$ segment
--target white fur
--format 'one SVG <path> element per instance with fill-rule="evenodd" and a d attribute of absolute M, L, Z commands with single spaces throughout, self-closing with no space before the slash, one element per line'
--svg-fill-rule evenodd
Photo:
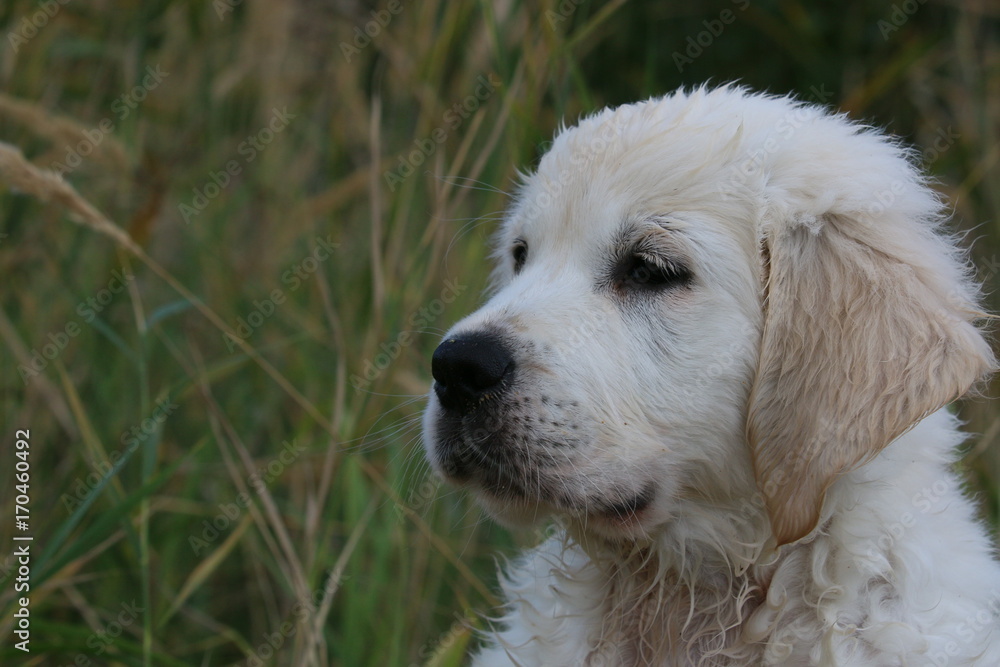
<path fill-rule="evenodd" d="M 977 291 L 952 240 L 941 232 L 941 205 L 901 149 L 883 136 L 812 106 L 726 87 L 694 90 L 602 112 L 561 133 L 521 190 L 498 236 L 495 288 L 489 301 L 445 337 L 486 330 L 501 332 L 514 354 L 517 370 L 449 433 L 467 462 L 487 461 L 506 481 L 490 485 L 487 471 L 462 480 L 503 523 L 526 524 L 553 516 L 557 530 L 547 541 L 522 556 L 501 579 L 506 603 L 474 665 L 842 665 L 847 666 L 1000 665 L 1000 566 L 951 465 L 962 436 L 943 406 L 994 367 L 993 357 L 975 325 Z M 616 278 L 615 267 L 639 251 L 690 269 L 691 283 L 649 292 Z M 445 413 L 433 394 L 424 420 L 429 459 L 445 475 Z M 632 513 L 607 509 L 645 494 L 653 499 Z M 510 249 L 523 241 L 529 249 L 522 269 L 516 273 Z"/>

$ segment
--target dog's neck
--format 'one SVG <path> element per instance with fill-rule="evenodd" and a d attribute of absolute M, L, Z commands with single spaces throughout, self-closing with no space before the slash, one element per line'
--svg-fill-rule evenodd
<path fill-rule="evenodd" d="M 750 506 L 741 504 L 728 513 L 728 521 L 718 522 L 726 513 L 715 514 L 718 525 L 698 527 L 675 525 L 641 540 L 612 540 L 583 532 L 580 526 L 568 526 L 568 535 L 587 555 L 598 579 L 604 582 L 602 642 L 594 649 L 592 664 L 681 664 L 743 664 L 748 648 L 741 636 L 743 623 L 765 600 L 773 555 L 766 552 L 770 534 L 762 512 L 739 510 Z"/>

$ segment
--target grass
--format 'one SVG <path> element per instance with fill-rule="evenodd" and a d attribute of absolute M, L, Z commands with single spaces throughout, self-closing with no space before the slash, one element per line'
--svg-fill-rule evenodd
<path fill-rule="evenodd" d="M 930 1 L 897 17 L 892 3 L 820 9 L 794 2 L 640 3 L 337 3 L 133 2 L 105 10 L 81 2 L 62 5 L 33 32 L 24 24 L 53 6 L 17 0 L 0 6 L 0 140 L 11 147 L 0 149 L 0 360 L 5 444 L 17 429 L 30 429 L 31 654 L 13 648 L 16 562 L 0 560 L 0 659 L 35 664 L 208 665 L 459 665 L 472 613 L 494 605 L 495 556 L 537 539 L 497 529 L 461 494 L 437 484 L 422 457 L 418 428 L 432 352 L 441 333 L 478 303 L 487 274 L 485 246 L 520 167 L 531 167 L 561 119 L 709 79 L 801 95 L 829 94 L 827 103 L 886 127 L 924 151 L 925 162 L 955 206 L 956 225 L 976 241 L 972 257 L 988 288 L 997 286 L 1000 244 L 998 16 Z M 960 406 L 975 436 L 963 464 L 989 518 L 997 518 L 1000 426 L 995 400 L 981 399 Z M 12 545 L 15 493 L 2 481 L 0 541 Z M 3 476 L 13 468 L 13 447 L 4 447 Z M 65 184 L 45 175 L 50 169 L 64 170 Z"/>

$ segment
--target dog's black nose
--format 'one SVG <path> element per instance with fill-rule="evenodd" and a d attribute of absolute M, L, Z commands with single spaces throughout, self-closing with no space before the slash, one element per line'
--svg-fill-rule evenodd
<path fill-rule="evenodd" d="M 443 341 L 434 352 L 432 360 L 432 374 L 435 380 L 434 390 L 444 409 L 465 412 L 471 411 L 478 401 L 486 395 L 500 391 L 506 386 L 504 379 L 512 372 L 514 365 L 513 356 L 506 344 L 495 333 L 475 332 L 448 338 Z"/>

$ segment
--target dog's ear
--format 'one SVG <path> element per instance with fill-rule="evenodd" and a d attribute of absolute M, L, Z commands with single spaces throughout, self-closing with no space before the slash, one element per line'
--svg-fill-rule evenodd
<path fill-rule="evenodd" d="M 750 398 L 747 429 L 758 485 L 764 497 L 778 546 L 808 535 L 818 524 L 826 491 L 839 475 L 865 462 L 924 417 L 966 392 L 975 381 L 994 367 L 993 353 L 972 320 L 983 315 L 975 310 L 976 291 L 956 246 L 936 230 L 938 201 L 900 156 L 895 159 L 904 166 L 894 198 L 849 210 L 829 210 L 824 214 L 770 224 L 761 235 L 765 280 L 765 316 L 757 374 Z M 858 174 L 847 174 L 856 187 Z"/>

